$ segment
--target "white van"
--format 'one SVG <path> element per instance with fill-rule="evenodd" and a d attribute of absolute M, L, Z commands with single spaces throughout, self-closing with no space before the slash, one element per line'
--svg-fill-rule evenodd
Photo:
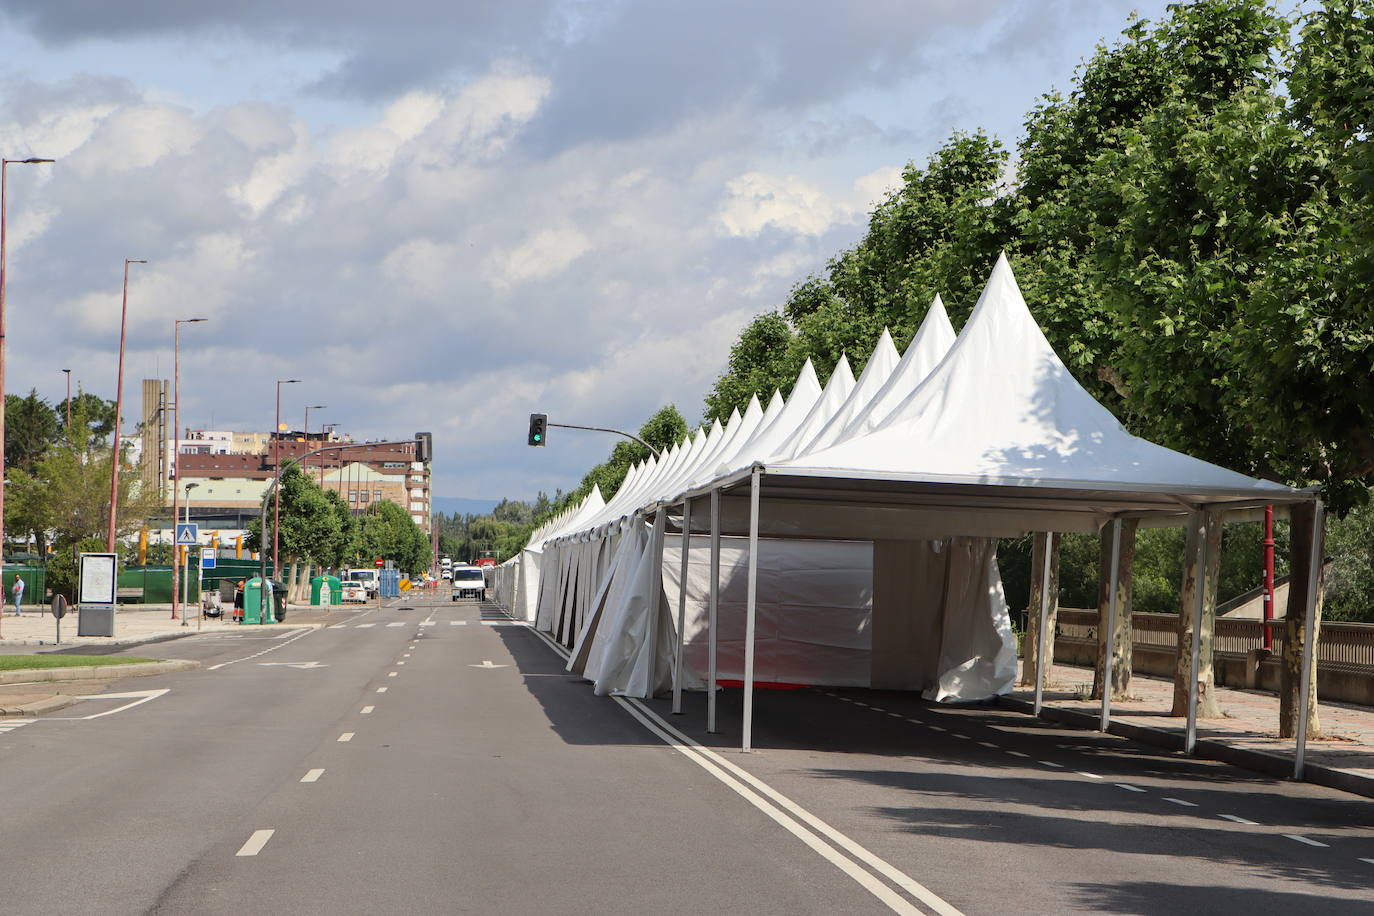
<path fill-rule="evenodd" d="M 379 590 L 379 578 L 377 568 L 356 568 L 347 570 L 344 578 L 362 583 L 365 588 L 369 598 L 375 598 Z"/>
<path fill-rule="evenodd" d="M 474 597 L 480 599 L 485 597 L 486 582 L 481 568 L 469 566 L 453 566 L 452 573 L 451 600 L 456 601 L 461 597 Z"/>

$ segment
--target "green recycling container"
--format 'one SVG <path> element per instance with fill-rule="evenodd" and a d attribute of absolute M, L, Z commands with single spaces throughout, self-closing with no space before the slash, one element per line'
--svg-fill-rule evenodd
<path fill-rule="evenodd" d="M 262 594 L 262 578 L 254 577 L 245 582 L 243 589 L 243 614 L 241 622 L 247 624 L 276 623 L 277 619 L 270 601 L 267 607 L 267 619 L 262 619 L 261 612 L 263 607 Z"/>
<path fill-rule="evenodd" d="M 312 606 L 337 605 L 342 605 L 342 591 L 341 580 L 336 577 L 322 574 L 311 579 L 311 602 Z"/>

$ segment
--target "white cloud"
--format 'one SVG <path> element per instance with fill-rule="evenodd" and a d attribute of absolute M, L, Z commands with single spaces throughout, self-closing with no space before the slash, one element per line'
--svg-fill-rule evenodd
<path fill-rule="evenodd" d="M 770 227 L 786 232 L 807 235 L 819 235 L 831 226 L 841 212 L 820 188 L 796 176 L 773 176 L 758 172 L 748 172 L 729 181 L 726 186 L 729 197 L 720 207 L 717 218 L 728 234 L 737 237 L 755 237 Z"/>
<path fill-rule="evenodd" d="M 592 248 L 592 243 L 586 235 L 571 226 L 540 230 L 528 236 L 514 247 L 495 251 L 484 262 L 483 273 L 488 282 L 495 290 L 506 291 L 517 285 L 533 281 L 547 279 L 561 273 Z"/>

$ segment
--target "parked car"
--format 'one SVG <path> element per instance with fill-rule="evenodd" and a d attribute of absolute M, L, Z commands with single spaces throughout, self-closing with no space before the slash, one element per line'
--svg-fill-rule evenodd
<path fill-rule="evenodd" d="M 369 594 L 366 583 L 351 579 L 343 579 L 341 583 L 341 599 L 343 603 L 364 603 L 368 600 Z"/>

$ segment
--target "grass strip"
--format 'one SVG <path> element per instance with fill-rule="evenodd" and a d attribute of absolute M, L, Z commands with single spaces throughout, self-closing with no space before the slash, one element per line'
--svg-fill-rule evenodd
<path fill-rule="evenodd" d="M 63 655 L 44 654 L 28 655 L 0 655 L 0 670 L 23 670 L 89 666 L 108 666 L 152 662 L 157 660 L 143 657 Z"/>

